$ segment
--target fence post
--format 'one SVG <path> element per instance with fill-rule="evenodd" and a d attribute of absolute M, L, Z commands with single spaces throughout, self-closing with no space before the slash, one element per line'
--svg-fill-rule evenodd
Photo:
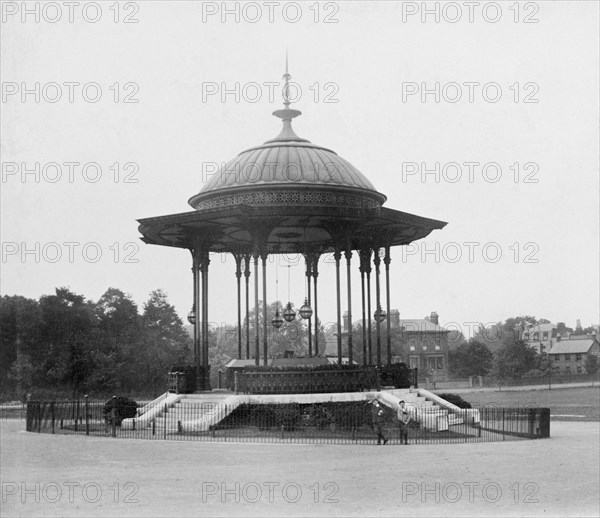
<path fill-rule="evenodd" d="M 222 378 L 223 372 L 222 370 L 218 370 L 218 388 L 221 389 L 222 387 Z"/>
<path fill-rule="evenodd" d="M 79 404 L 79 394 L 76 402 L 75 403 L 75 408 L 74 427 L 76 433 L 78 430 L 79 413 L 80 409 Z"/>
<path fill-rule="evenodd" d="M 38 419 L 37 423 L 38 433 L 42 432 L 41 431 L 42 411 L 42 409 L 41 402 L 38 402 L 37 409 L 37 419 Z"/>
<path fill-rule="evenodd" d="M 85 396 L 84 394 L 85 406 L 85 413 L 86 431 L 86 435 L 89 435 L 89 399 L 87 393 Z"/>
<path fill-rule="evenodd" d="M 155 435 L 156 433 L 156 422 L 154 418 L 152 421 L 152 435 Z"/>
<path fill-rule="evenodd" d="M 235 370 L 234 375 L 234 391 L 236 395 L 239 394 L 239 374 L 237 370 Z"/>
<path fill-rule="evenodd" d="M 167 440 L 166 439 L 167 425 L 167 412 L 168 408 L 166 402 L 164 405 L 164 414 L 163 412 L 164 418 L 164 422 L 163 439 Z"/>
<path fill-rule="evenodd" d="M 113 404 L 111 410 L 111 421 L 112 437 L 115 438 L 116 436 L 116 395 L 113 395 L 112 400 Z"/>
<path fill-rule="evenodd" d="M 51 403 L 51 412 L 52 430 L 52 434 L 56 433 L 55 432 L 55 403 L 53 400 Z"/>

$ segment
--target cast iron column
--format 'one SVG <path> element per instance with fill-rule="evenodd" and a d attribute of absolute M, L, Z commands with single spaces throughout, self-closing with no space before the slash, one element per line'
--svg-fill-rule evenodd
<path fill-rule="evenodd" d="M 379 314 L 380 304 L 380 267 L 381 259 L 379 256 L 379 248 L 374 250 L 374 259 L 376 278 L 376 301 L 377 311 Z M 381 357 L 381 329 L 380 322 L 379 318 L 376 318 L 376 345 L 377 365 L 379 368 L 382 364 Z"/>
<path fill-rule="evenodd" d="M 387 365 L 390 366 L 392 362 L 391 345 L 391 329 L 390 306 L 390 283 L 389 274 L 391 258 L 390 257 L 390 247 L 386 245 L 385 250 L 385 255 L 384 260 L 386 275 L 386 310 L 387 314 L 386 327 L 387 337 L 386 335 L 387 349 Z"/>
<path fill-rule="evenodd" d="M 363 342 L 362 346 L 363 360 L 363 366 L 368 365 L 367 350 L 367 339 L 366 332 L 367 334 L 366 323 L 366 317 L 365 310 L 366 312 L 365 289 L 365 274 L 366 268 L 365 264 L 367 259 L 366 259 L 364 251 L 360 251 L 360 267 L 359 267 L 361 278 L 361 291 L 362 313 L 362 332 Z"/>
<path fill-rule="evenodd" d="M 192 251 L 193 264 L 192 268 L 193 276 L 193 306 L 195 323 L 194 324 L 194 357 L 196 376 L 196 387 L 200 390 L 201 382 L 201 366 L 202 364 L 201 351 L 200 316 L 200 306 L 201 302 L 200 295 L 200 286 L 199 263 L 197 248 Z"/>
<path fill-rule="evenodd" d="M 336 265 L 336 288 L 337 310 L 337 342 L 338 364 L 340 367 L 342 364 L 342 337 L 341 314 L 340 285 L 340 265 L 341 253 L 338 249 L 334 252 L 334 256 Z"/>
<path fill-rule="evenodd" d="M 317 281 L 318 273 L 318 268 L 319 254 L 315 254 L 313 261 L 312 271 L 313 275 L 314 283 L 314 308 L 315 330 L 315 342 L 314 340 L 315 348 L 315 356 L 319 356 L 319 332 L 318 309 Z"/>
<path fill-rule="evenodd" d="M 367 319 L 368 345 L 368 364 L 373 366 L 372 343 L 372 318 L 371 295 L 371 286 L 370 277 L 372 269 L 371 266 L 371 251 L 370 249 L 365 252 L 365 269 L 367 284 L 367 313 L 368 321 Z"/>
<path fill-rule="evenodd" d="M 347 298 L 348 330 L 348 361 L 351 366 L 353 362 L 353 344 L 352 333 L 353 329 L 352 322 L 351 294 L 351 263 L 352 253 L 351 249 L 345 250 L 345 256 L 347 264 Z"/>
<path fill-rule="evenodd" d="M 237 292 L 237 315 L 238 337 L 238 359 L 242 359 L 242 337 L 241 314 L 241 279 L 242 273 L 241 268 L 242 256 L 239 254 L 234 254 L 236 265 Z"/>
<path fill-rule="evenodd" d="M 268 342 L 267 337 L 268 333 L 267 314 L 267 287 L 266 280 L 267 254 L 266 252 L 262 254 L 262 264 L 263 298 L 263 362 L 266 367 L 268 360 Z"/>
<path fill-rule="evenodd" d="M 308 305 L 311 306 L 311 287 L 312 265 L 312 257 L 310 254 L 306 254 L 305 257 L 306 268 L 307 286 L 307 297 Z M 312 357 L 312 316 L 308 318 L 308 353 L 309 357 Z"/>
<path fill-rule="evenodd" d="M 246 254 L 244 257 L 244 265 L 245 287 L 245 294 L 246 324 L 246 359 L 250 359 L 250 324 L 249 317 L 250 319 L 249 292 L 250 264 L 250 255 Z"/>
<path fill-rule="evenodd" d="M 202 321 L 203 332 L 202 333 L 202 343 L 203 371 L 203 386 L 200 390 L 210 390 L 209 365 L 209 354 L 208 317 L 208 272 L 210 260 L 208 251 L 204 251 L 202 255 L 202 261 L 201 265 L 202 273 L 202 294 L 203 298 L 202 311 L 203 316 Z"/>
<path fill-rule="evenodd" d="M 259 332 L 259 287 L 258 283 L 259 281 L 258 276 L 259 260 L 259 256 L 257 252 L 254 255 L 254 267 L 255 277 L 254 281 L 255 291 L 255 365 L 260 365 L 260 355 Z"/>

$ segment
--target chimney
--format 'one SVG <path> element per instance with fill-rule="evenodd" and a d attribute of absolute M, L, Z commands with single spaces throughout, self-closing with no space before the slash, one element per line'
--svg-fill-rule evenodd
<path fill-rule="evenodd" d="M 393 309 L 391 310 L 390 311 L 390 326 L 395 329 L 400 327 L 400 313 L 397 309 Z"/>
<path fill-rule="evenodd" d="M 430 318 L 429 318 L 432 323 L 436 325 L 439 325 L 439 317 L 437 312 L 435 311 L 434 311 L 430 313 Z"/>

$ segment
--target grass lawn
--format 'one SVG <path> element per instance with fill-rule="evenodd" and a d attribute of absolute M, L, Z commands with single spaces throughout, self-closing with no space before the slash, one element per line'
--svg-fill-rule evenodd
<path fill-rule="evenodd" d="M 586 388 L 553 388 L 549 390 L 531 390 L 527 391 L 511 390 L 505 390 L 493 392 L 477 392 L 461 393 L 460 396 L 475 407 L 549 407 L 551 411 L 551 420 L 581 421 L 600 421 L 600 389 L 596 386 Z M 452 390 L 443 390 L 447 393 Z"/>

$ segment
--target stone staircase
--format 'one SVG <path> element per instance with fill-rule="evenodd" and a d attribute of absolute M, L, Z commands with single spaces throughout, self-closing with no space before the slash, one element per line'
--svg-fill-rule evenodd
<path fill-rule="evenodd" d="M 234 393 L 222 391 L 213 391 L 203 393 L 183 394 L 179 400 L 172 405 L 167 407 L 155 418 L 155 427 L 157 431 L 165 431 L 173 433 L 190 429 L 189 423 L 196 422 L 210 421 L 210 424 L 215 424 L 221 420 L 237 405 L 233 404 L 227 405 L 223 403 Z"/>
<path fill-rule="evenodd" d="M 211 426 L 217 424 L 241 404 L 282 404 L 291 403 L 308 404 L 320 402 L 353 401 L 363 401 L 375 398 L 396 412 L 401 400 L 405 401 L 410 414 L 424 429 L 432 431 L 443 431 L 454 425 L 463 423 L 462 415 L 456 415 L 456 407 L 427 391 L 419 389 L 391 389 L 372 392 L 321 394 L 255 395 L 238 395 L 224 390 L 187 394 L 164 394 L 142 409 L 137 417 L 123 421 L 122 427 L 128 429 L 138 429 L 151 428 L 157 433 L 200 432 L 210 430 Z"/>

